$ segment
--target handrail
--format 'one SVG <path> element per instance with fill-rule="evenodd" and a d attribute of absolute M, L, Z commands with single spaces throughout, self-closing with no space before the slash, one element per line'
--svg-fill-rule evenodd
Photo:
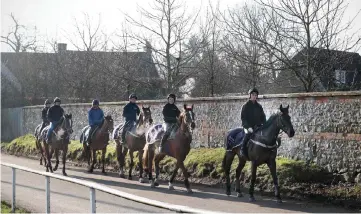
<path fill-rule="evenodd" d="M 126 199 L 148 205 L 155 207 L 166 209 L 172 211 L 184 213 L 220 213 L 218 212 L 214 212 L 206 210 L 198 209 L 180 205 L 176 205 L 158 201 L 135 195 L 121 191 L 93 182 L 83 180 L 74 178 L 66 177 L 62 175 L 55 174 L 47 172 L 43 172 L 29 168 L 9 163 L 1 162 L 2 166 L 10 167 L 10 168 L 28 172 L 48 177 L 47 178 L 47 185 L 46 189 L 49 193 L 47 191 L 47 195 L 50 199 L 50 189 L 48 179 L 50 177 L 61 180 L 66 181 L 84 186 L 89 187 L 91 191 L 91 196 L 90 200 L 95 202 L 95 194 L 94 189 Z M 13 184 L 14 186 L 15 182 L 14 170 L 13 171 Z M 90 209 L 94 209 L 93 204 L 92 204 Z M 13 195 L 14 193 L 15 187 L 13 186 Z M 91 212 L 95 212 L 95 210 L 91 210 Z M 12 200 L 15 200 L 14 195 Z M 50 205 L 50 203 L 47 207 L 47 209 Z M 15 203 L 13 201 L 13 206 Z M 51 208 L 49 207 L 49 212 Z"/>

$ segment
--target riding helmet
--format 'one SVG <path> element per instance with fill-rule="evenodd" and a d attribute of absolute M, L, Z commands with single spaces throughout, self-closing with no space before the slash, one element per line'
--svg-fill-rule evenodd
<path fill-rule="evenodd" d="M 130 95 L 129 98 L 130 99 L 134 98 L 137 99 L 136 93 L 135 95 L 134 93 Z"/>
<path fill-rule="evenodd" d="M 54 104 L 56 102 L 61 102 L 60 98 L 58 97 L 57 96 L 54 100 Z"/>

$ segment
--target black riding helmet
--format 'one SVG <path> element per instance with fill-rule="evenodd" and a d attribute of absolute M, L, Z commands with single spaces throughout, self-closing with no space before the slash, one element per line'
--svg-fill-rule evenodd
<path fill-rule="evenodd" d="M 130 95 L 129 98 L 130 99 L 134 98 L 137 99 L 136 93 L 135 95 L 134 93 Z"/>
<path fill-rule="evenodd" d="M 172 98 L 173 98 L 175 102 L 176 100 L 176 95 L 174 94 L 169 94 L 167 98 L 167 99 Z"/>
<path fill-rule="evenodd" d="M 56 102 L 61 102 L 60 98 L 58 97 L 57 96 L 54 100 L 54 104 Z"/>
<path fill-rule="evenodd" d="M 51 104 L 51 103 L 47 98 L 44 104 L 44 105 Z"/>
<path fill-rule="evenodd" d="M 248 92 L 249 96 L 250 95 L 255 92 L 258 96 L 259 95 L 259 91 L 255 88 L 251 88 Z"/>
<path fill-rule="evenodd" d="M 99 101 L 96 99 L 95 98 L 92 102 L 92 105 L 99 105 Z"/>

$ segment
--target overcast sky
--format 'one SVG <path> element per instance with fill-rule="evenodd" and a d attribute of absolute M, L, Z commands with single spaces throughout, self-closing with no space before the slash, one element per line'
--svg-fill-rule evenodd
<path fill-rule="evenodd" d="M 74 49 L 64 37 L 64 31 L 68 32 L 74 30 L 73 23 L 73 18 L 83 19 L 83 12 L 87 12 L 92 17 L 97 19 L 99 12 L 101 15 L 101 21 L 104 31 L 108 33 L 112 33 L 117 29 L 121 29 L 121 24 L 124 19 L 121 11 L 129 13 L 134 17 L 138 17 L 136 12 L 137 4 L 141 4 L 145 8 L 151 0 L 63 0 L 1 0 L 1 35 L 7 34 L 12 23 L 9 14 L 13 13 L 20 23 L 26 26 L 36 26 L 39 33 L 43 38 L 58 38 L 58 42 L 64 42 L 68 43 L 68 49 Z M 349 7 L 346 13 L 346 19 L 355 15 L 361 8 L 361 0 L 349 0 Z M 219 0 L 221 9 L 225 9 L 228 7 L 233 7 L 237 4 L 242 4 L 245 2 L 253 2 L 253 0 Z M 206 5 L 209 0 L 183 0 L 186 4 L 190 11 L 194 8 L 198 8 L 202 5 Z M 355 22 L 357 27 L 361 28 L 361 13 Z M 6 44 L 1 43 L 1 51 L 10 51 Z"/>

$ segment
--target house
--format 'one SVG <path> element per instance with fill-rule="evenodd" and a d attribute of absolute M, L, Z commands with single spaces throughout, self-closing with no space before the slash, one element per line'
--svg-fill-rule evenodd
<path fill-rule="evenodd" d="M 276 89 L 275 93 L 286 93 L 316 91 L 329 91 L 352 90 L 361 90 L 361 57 L 358 53 L 341 51 L 316 48 L 311 48 L 308 55 L 306 48 L 299 52 L 292 58 L 290 63 L 278 75 L 276 83 L 278 84 L 278 89 Z M 309 56 L 309 69 L 307 69 L 307 56 Z"/>
<path fill-rule="evenodd" d="M 121 101 L 126 100 L 130 93 L 134 92 L 138 94 L 139 99 L 156 99 L 163 96 L 162 91 L 162 81 L 152 60 L 150 47 L 142 52 L 114 52 L 92 51 L 74 51 L 66 49 L 66 44 L 59 43 L 56 53 L 35 53 L 25 52 L 15 53 L 5 52 L 1 53 L 1 64 L 7 68 L 19 81 L 22 87 L 23 98 L 26 105 L 43 104 L 45 99 L 52 99 L 57 96 L 61 98 L 63 102 L 67 103 L 78 102 L 89 102 L 95 98 L 100 99 L 100 101 Z"/>

